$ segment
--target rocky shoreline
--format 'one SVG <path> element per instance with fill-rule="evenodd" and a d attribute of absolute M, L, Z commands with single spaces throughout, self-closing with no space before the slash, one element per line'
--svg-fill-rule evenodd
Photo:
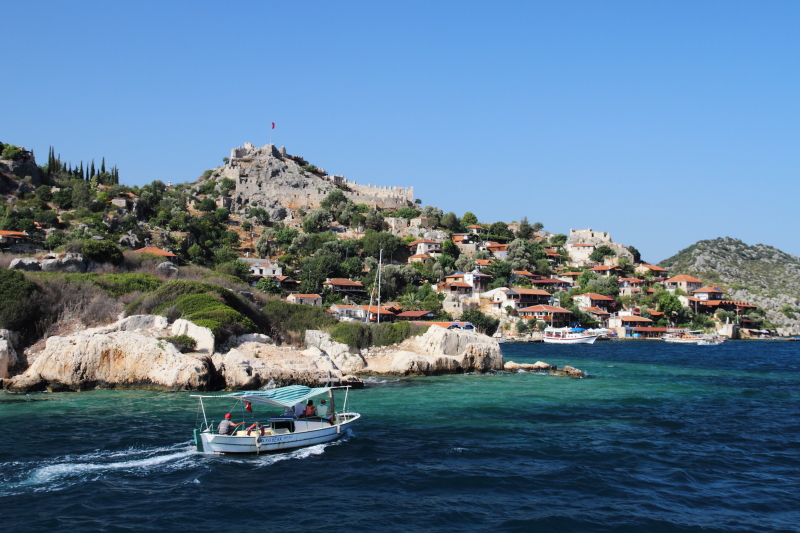
<path fill-rule="evenodd" d="M 275 345 L 267 335 L 251 334 L 231 338 L 222 346 L 218 346 L 211 330 L 181 319 L 170 324 L 166 317 L 154 315 L 133 315 L 119 320 L 111 325 L 79 331 L 70 335 L 48 337 L 41 352 L 26 351 L 21 354 L 14 351 L 11 334 L 0 334 L 0 381 L 5 390 L 13 393 L 75 391 L 97 389 L 145 389 L 169 391 L 196 390 L 243 390 L 299 384 L 313 386 L 324 384 L 345 384 L 357 387 L 364 386 L 360 376 L 380 375 L 403 376 L 430 376 L 443 374 L 532 371 L 578 378 L 587 377 L 584 373 L 571 367 L 560 369 L 542 362 L 531 365 L 504 362 L 500 346 L 494 339 L 476 333 L 433 326 L 423 335 L 406 339 L 401 344 L 358 351 L 332 340 L 326 332 L 311 330 L 306 332 L 304 349 Z M 183 353 L 167 339 L 176 335 L 187 335 L 196 340 L 195 352 Z M 21 367 L 25 370 L 13 375 L 13 370 Z"/>

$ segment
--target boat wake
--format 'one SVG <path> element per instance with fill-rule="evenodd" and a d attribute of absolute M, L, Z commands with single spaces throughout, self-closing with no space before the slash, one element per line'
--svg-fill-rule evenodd
<path fill-rule="evenodd" d="M 332 442 L 319 444 L 283 453 L 277 453 L 261 455 L 256 456 L 256 462 L 259 467 L 263 467 L 270 466 L 278 462 L 291 459 L 303 459 L 315 456 L 320 455 L 324 452 L 326 448 L 344 443 L 349 439 L 351 435 L 348 430 L 340 439 Z"/>
<path fill-rule="evenodd" d="M 160 472 L 178 470 L 193 466 L 196 462 L 195 457 L 199 454 L 186 441 L 172 446 L 161 448 L 136 449 L 108 452 L 101 451 L 82 455 L 57 457 L 52 460 L 27 463 L 13 462 L 0 464 L 0 496 L 7 496 L 27 491 L 44 492 L 62 490 L 79 483 L 97 479 L 110 472 L 122 472 L 133 475 L 147 475 L 156 471 Z"/>

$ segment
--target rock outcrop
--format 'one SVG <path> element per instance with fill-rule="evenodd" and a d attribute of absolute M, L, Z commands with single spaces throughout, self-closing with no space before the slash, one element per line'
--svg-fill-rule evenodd
<path fill-rule="evenodd" d="M 26 392 L 30 390 L 84 390 L 98 387 L 111 388 L 151 388 L 167 390 L 204 390 L 210 388 L 212 368 L 208 360 L 181 353 L 171 344 L 138 332 L 128 331 L 118 331 L 111 333 L 78 334 L 65 337 L 51 337 L 47 339 L 45 348 L 25 373 L 11 380 L 7 390 L 14 392 Z"/>
<path fill-rule="evenodd" d="M 498 342 L 487 336 L 462 330 L 451 330 L 432 325 L 423 336 L 409 338 L 396 347 L 391 347 L 368 352 L 365 357 L 366 367 L 360 372 L 373 373 L 385 373 L 401 375 L 432 375 L 458 373 L 495 371 L 503 369 L 503 358 Z"/>
<path fill-rule="evenodd" d="M 191 322 L 183 319 L 178 319 L 172 324 L 172 336 L 182 335 L 186 335 L 193 338 L 196 342 L 196 351 L 200 353 L 213 354 L 215 349 L 215 337 L 211 330 L 208 328 L 198 326 Z"/>
<path fill-rule="evenodd" d="M 14 345 L 15 333 L 4 329 L 0 331 L 0 380 L 8 378 L 12 369 L 17 365 L 19 361 Z"/>
<path fill-rule="evenodd" d="M 360 353 L 352 353 L 349 347 L 345 344 L 332 341 L 329 334 L 319 331 L 307 329 L 305 339 L 306 346 L 316 348 L 321 352 L 326 354 L 335 364 L 340 369 L 345 372 L 352 373 L 356 373 L 361 371 L 366 367 L 366 363 Z"/>
<path fill-rule="evenodd" d="M 507 361 L 504 366 L 504 370 L 511 372 L 546 372 L 550 375 L 559 376 L 565 376 L 578 379 L 589 377 L 582 371 L 576 368 L 566 365 L 560 369 L 556 366 L 538 360 L 535 364 L 521 364 L 511 361 Z"/>

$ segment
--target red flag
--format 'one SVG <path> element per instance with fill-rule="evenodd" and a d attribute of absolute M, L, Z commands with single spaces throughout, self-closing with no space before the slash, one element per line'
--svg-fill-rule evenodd
<path fill-rule="evenodd" d="M 273 121 L 271 124 L 271 129 L 275 129 L 275 124 Z"/>
<path fill-rule="evenodd" d="M 248 411 L 252 412 L 251 402 L 245 401 L 245 409 Z"/>

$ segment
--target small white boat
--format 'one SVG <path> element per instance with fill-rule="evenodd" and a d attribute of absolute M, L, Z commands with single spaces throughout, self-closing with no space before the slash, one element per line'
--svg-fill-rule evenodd
<path fill-rule="evenodd" d="M 572 328 L 568 327 L 560 328 L 555 328 L 549 327 L 544 330 L 543 342 L 547 343 L 562 344 L 592 344 L 597 340 L 598 335 L 590 333 L 582 328 Z"/>
<path fill-rule="evenodd" d="M 724 339 L 717 335 L 713 334 L 704 336 L 697 341 L 697 345 L 718 345 L 723 343 L 725 339 Z"/>
<path fill-rule="evenodd" d="M 704 338 L 698 335 L 700 331 L 680 331 L 676 332 L 669 332 L 662 336 L 662 340 L 671 343 L 692 344 L 696 344 Z"/>
<path fill-rule="evenodd" d="M 198 452 L 212 454 L 255 454 L 265 452 L 281 452 L 289 450 L 337 440 L 361 416 L 357 413 L 346 412 L 347 394 L 350 387 L 332 387 L 310 388 L 306 386 L 295 385 L 271 390 L 240 392 L 217 396 L 192 396 L 199 398 L 204 423 L 194 430 L 194 442 Z M 329 411 L 331 414 L 329 419 L 314 417 L 301 417 L 282 415 L 266 416 L 265 420 L 259 421 L 254 418 L 246 421 L 231 434 L 220 434 L 218 424 L 215 429 L 214 421 L 208 422 L 203 399 L 234 399 L 241 410 L 243 420 L 246 410 L 250 412 L 253 404 L 284 408 L 291 408 L 298 404 L 305 404 L 310 398 L 327 393 L 330 399 Z M 333 389 L 345 389 L 345 398 L 342 413 L 336 413 Z"/>
<path fill-rule="evenodd" d="M 505 343 L 506 341 L 499 330 L 494 333 L 493 338 L 496 342 L 501 343 Z"/>

